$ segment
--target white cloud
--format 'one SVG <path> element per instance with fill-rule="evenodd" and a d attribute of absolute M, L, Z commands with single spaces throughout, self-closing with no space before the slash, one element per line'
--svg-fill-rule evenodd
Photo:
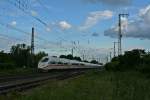
<path fill-rule="evenodd" d="M 47 32 L 50 32 L 51 30 L 48 26 L 46 29 Z"/>
<path fill-rule="evenodd" d="M 148 6 L 143 9 L 142 8 L 139 12 L 139 15 L 143 20 L 144 21 L 147 23 L 147 22 L 150 23 L 150 5 L 148 5 Z"/>
<path fill-rule="evenodd" d="M 13 21 L 9 24 L 14 27 L 17 25 L 17 22 L 15 21 Z"/>
<path fill-rule="evenodd" d="M 36 11 L 32 10 L 30 12 L 32 16 L 37 16 L 38 14 Z"/>
<path fill-rule="evenodd" d="M 139 13 L 138 18 L 131 21 L 127 21 L 129 22 L 125 24 L 129 25 L 128 26 L 125 32 L 125 34 L 122 34 L 126 37 L 130 37 L 144 39 L 150 39 L 150 5 L 146 7 L 145 8 L 140 10 Z M 116 37 L 117 37 L 118 32 L 117 27 L 112 27 L 114 28 L 111 28 L 105 31 L 104 34 L 105 36 Z"/>
<path fill-rule="evenodd" d="M 108 10 L 104 10 L 106 11 L 100 11 L 90 12 L 84 24 L 85 25 L 80 26 L 79 30 L 80 29 L 81 30 L 85 30 L 92 27 L 98 23 L 99 21 L 112 18 L 113 14 L 113 12 Z"/>
<path fill-rule="evenodd" d="M 142 9 L 140 9 L 139 14 L 141 16 L 145 15 L 149 10 L 150 9 L 150 5 L 148 5 L 148 6 Z"/>
<path fill-rule="evenodd" d="M 61 29 L 64 30 L 70 29 L 72 26 L 72 25 L 65 21 L 60 21 L 58 24 Z"/>

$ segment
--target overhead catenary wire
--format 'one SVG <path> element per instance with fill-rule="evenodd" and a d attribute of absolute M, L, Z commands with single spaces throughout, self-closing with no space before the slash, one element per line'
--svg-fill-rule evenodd
<path fill-rule="evenodd" d="M 17 8 L 21 10 L 25 13 L 29 15 L 44 25 L 44 26 L 48 27 L 50 26 L 41 19 L 37 17 L 32 15 L 27 11 L 21 7 L 19 7 L 16 5 L 15 5 Z M 40 5 L 48 11 L 48 9 L 40 0 L 36 0 Z M 9 1 L 10 1 L 11 0 L 9 0 Z M 19 0 L 19 1 L 20 1 L 21 0 Z M 21 3 L 20 4 L 21 6 Z"/>
<path fill-rule="evenodd" d="M 30 36 L 32 34 L 30 33 L 16 27 L 14 27 L 8 24 L 3 24 L 5 23 L 0 22 L 0 25 L 10 29 L 14 30 L 18 32 L 20 32 L 26 35 Z M 44 38 L 37 36 L 35 36 L 36 39 L 41 40 L 45 42 L 43 45 L 41 45 L 40 44 L 41 48 L 47 49 L 46 48 L 50 46 L 46 45 L 48 46 L 44 46 L 45 44 L 49 44 L 53 45 L 58 46 L 58 43 L 52 42 L 44 39 Z M 21 39 L 16 39 L 19 40 L 21 41 Z M 39 44 L 36 43 L 36 45 L 39 45 Z M 7 37 L 9 37 L 8 34 Z M 6 37 L 6 36 L 5 35 L 5 37 Z M 36 46 L 35 45 L 35 47 L 36 47 Z M 64 49 L 65 49 L 65 48 L 64 47 Z"/>
<path fill-rule="evenodd" d="M 49 27 L 49 25 L 44 21 L 40 18 L 36 16 L 34 16 L 28 11 L 30 10 L 24 9 L 24 6 L 22 5 L 23 4 L 18 2 L 22 1 L 20 0 L 16 0 L 17 2 L 18 3 L 19 3 L 19 5 L 19 6 L 11 2 L 13 1 L 11 0 L 7 0 L 10 1 L 8 2 L 12 4 L 19 9 L 26 14 L 30 16 L 42 24 L 47 27 Z M 9 25 L 6 27 L 8 27 L 17 31 L 23 33 L 30 35 L 32 35 L 28 32 L 26 32 L 22 30 L 15 27 L 13 27 Z M 58 45 L 58 43 L 51 42 L 43 38 L 36 36 L 37 39 L 42 40 L 46 43 L 49 43 L 54 45 Z M 39 0 L 36 1 L 40 1 L 38 2 L 42 5 L 40 6 L 44 6 L 42 7 L 46 9 L 47 7 Z M 27 8 L 27 4 L 26 7 L 25 8 Z M 76 48 L 77 48 L 77 47 L 76 46 Z"/>
<path fill-rule="evenodd" d="M 13 42 L 20 41 L 25 41 L 22 39 L 14 37 L 4 34 L 1 34 L 0 32 L 0 38 L 4 40 L 11 41 L 15 41 Z M 37 46 L 41 46 L 40 47 L 45 49 L 46 47 L 43 45 L 42 45 L 35 43 Z"/>
<path fill-rule="evenodd" d="M 50 12 L 50 10 L 40 1 L 42 0 L 36 0 L 45 10 L 44 11 Z"/>
<path fill-rule="evenodd" d="M 14 39 L 16 41 L 24 41 L 22 39 L 14 37 L 8 36 L 10 35 L 2 34 L 0 32 L 0 36 L 5 37 L 10 39 L 8 40 L 13 40 Z"/>
<path fill-rule="evenodd" d="M 9 36 L 5 34 L 0 34 L 0 39 L 3 40 L 7 41 L 7 46 L 5 41 L 5 43 L 3 43 L 2 40 L 0 44 L 6 45 L 4 46 L 6 47 L 10 47 L 18 41 L 24 41 L 24 40 L 14 37 Z M 7 51 L 11 50 L 9 49 L 11 48 L 7 49 L 9 48 L 3 48 L 4 49 Z M 2 48 L 1 48 L 1 49 L 2 49 Z"/>
<path fill-rule="evenodd" d="M 18 32 L 20 32 L 26 35 L 29 35 L 30 37 L 31 33 L 30 33 L 16 27 L 14 27 L 8 24 L 3 24 L 5 23 L 0 22 L 0 25 L 10 29 L 14 30 Z M 47 43 L 58 45 L 57 44 L 57 43 L 52 42 L 45 39 L 41 37 L 37 36 L 34 37 Z"/>
<path fill-rule="evenodd" d="M 13 4 L 12 0 L 8 0 L 9 3 L 14 5 L 14 6 L 20 10 L 24 13 L 30 16 L 45 26 L 48 27 L 49 25 L 40 18 L 37 17 L 33 15 L 28 11 L 25 9 L 24 10 L 24 6 L 22 7 L 21 8 L 22 4 L 23 3 L 19 3 L 20 2 L 22 1 L 18 0 L 20 1 L 18 2 L 17 0 L 17 4 L 18 3 L 20 4 L 17 6 L 14 2 Z"/>
<path fill-rule="evenodd" d="M 20 6 L 18 6 L 15 4 L 10 0 L 8 0 L 10 4 L 11 3 L 12 4 L 26 14 L 32 17 L 38 21 L 42 24 L 47 27 L 49 27 L 49 25 L 41 19 L 35 16 L 31 15 L 29 11 L 27 11 Z M 47 43 L 51 43 L 57 45 L 58 43 L 51 42 L 40 37 L 35 36 L 37 37 L 37 38 L 46 42 Z M 19 1 L 20 1 L 21 0 L 19 0 Z M 20 4 L 21 6 L 21 3 Z"/>
<path fill-rule="evenodd" d="M 38 38 L 39 40 L 43 40 L 45 43 L 44 44 L 38 44 L 38 43 L 35 43 L 35 47 L 37 48 L 37 47 L 40 47 L 40 49 L 48 49 L 48 50 L 51 50 L 52 45 L 55 45 L 58 48 L 57 46 L 58 46 L 58 43 L 54 43 L 44 39 L 40 37 L 38 37 L 36 36 L 36 38 Z M 6 25 L 4 23 L 0 23 L 0 25 L 4 26 L 5 27 L 25 34 L 25 35 L 32 35 L 29 33 L 17 28 L 16 27 L 14 28 L 14 27 L 12 27 L 9 24 L 6 24 Z M 5 35 L 5 34 L 0 34 L 0 36 L 3 36 L 9 38 L 9 39 L 6 40 L 9 40 L 9 39 L 13 40 L 12 39 L 16 41 L 25 41 L 23 39 L 19 39 L 19 38 L 12 37 L 8 35 Z M 58 51 L 66 51 L 66 49 L 64 48 Z M 47 45 L 48 43 L 49 45 Z M 56 49 L 55 51 L 57 51 Z M 52 44 L 50 45 L 50 44 Z M 9 26 L 9 27 L 8 27 Z M 46 44 L 46 45 L 45 44 Z M 53 48 L 54 49 L 54 48 Z M 64 49 L 65 49 L 65 50 Z M 53 51 L 54 51 L 54 50 Z"/>
<path fill-rule="evenodd" d="M 23 39 L 20 39 L 15 37 L 12 37 L 4 34 L 0 34 L 0 38 L 1 40 L 5 40 L 8 41 L 7 46 L 8 46 L 8 44 L 11 44 L 11 45 L 9 45 L 9 46 L 12 46 L 12 43 L 13 43 L 13 44 L 16 43 L 17 41 L 25 41 Z M 36 47 L 38 46 L 40 47 L 40 49 L 43 48 L 45 49 L 45 47 L 43 45 L 39 45 L 39 44 L 35 43 Z M 14 41 L 12 42 L 12 41 Z M 15 42 L 13 43 L 13 42 Z M 1 42 L 2 43 L 2 42 Z"/>

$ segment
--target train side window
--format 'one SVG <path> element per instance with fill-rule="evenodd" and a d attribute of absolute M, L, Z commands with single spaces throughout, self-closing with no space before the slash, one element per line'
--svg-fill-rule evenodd
<path fill-rule="evenodd" d="M 46 58 L 41 61 L 42 62 L 46 62 L 50 59 Z"/>
<path fill-rule="evenodd" d="M 64 64 L 62 62 L 58 62 L 58 64 Z"/>
<path fill-rule="evenodd" d="M 85 65 L 83 64 L 79 64 L 83 66 Z"/>
<path fill-rule="evenodd" d="M 58 64 L 54 61 L 50 61 L 52 62 L 49 62 L 49 64 Z"/>

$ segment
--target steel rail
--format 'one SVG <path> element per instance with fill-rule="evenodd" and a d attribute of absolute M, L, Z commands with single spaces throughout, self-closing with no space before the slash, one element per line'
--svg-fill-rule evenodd
<path fill-rule="evenodd" d="M 85 72 L 86 71 L 81 70 L 83 71 L 79 70 L 75 70 L 77 71 L 70 71 L 66 72 L 68 71 L 61 73 L 49 76 L 45 76 L 33 78 L 28 79 L 20 80 L 13 82 L 15 81 L 9 82 L 5 82 L 0 84 L 0 94 L 6 94 L 13 91 L 23 91 L 27 89 L 30 89 L 37 86 L 41 85 L 45 83 L 49 80 L 51 79 L 62 80 L 72 77 L 79 75 Z"/>

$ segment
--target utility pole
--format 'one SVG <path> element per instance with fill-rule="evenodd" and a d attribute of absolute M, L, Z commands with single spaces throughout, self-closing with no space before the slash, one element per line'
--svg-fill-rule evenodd
<path fill-rule="evenodd" d="M 117 42 L 113 42 L 114 44 L 114 57 L 116 57 L 116 43 L 119 43 Z"/>
<path fill-rule="evenodd" d="M 114 42 L 114 58 L 116 55 L 116 50 L 115 43 L 117 42 Z"/>
<path fill-rule="evenodd" d="M 110 61 L 111 63 L 112 55 L 111 57 L 112 53 L 111 51 L 110 54 Z"/>
<path fill-rule="evenodd" d="M 108 63 L 108 55 L 106 55 L 106 63 Z"/>
<path fill-rule="evenodd" d="M 101 63 L 101 58 L 99 56 L 97 61 L 100 63 Z"/>
<path fill-rule="evenodd" d="M 73 49 L 73 47 L 71 50 L 72 57 L 74 52 Z"/>
<path fill-rule="evenodd" d="M 82 55 L 82 56 L 83 61 L 87 59 L 85 59 L 86 54 L 85 56 L 85 50 L 83 50 Z"/>
<path fill-rule="evenodd" d="M 122 36 L 122 27 L 121 18 L 124 17 L 128 17 L 130 15 L 128 14 L 119 14 L 119 25 L 118 23 L 119 28 L 118 41 L 118 55 L 121 55 L 122 53 L 122 44 L 121 46 L 122 40 L 121 42 Z"/>
<path fill-rule="evenodd" d="M 34 27 L 32 27 L 32 31 L 31 40 L 31 55 L 35 54 L 34 53 Z"/>
<path fill-rule="evenodd" d="M 28 61 L 28 66 L 34 67 L 34 27 L 32 27 L 31 40 L 31 47 L 30 49 L 31 51 L 30 50 L 31 54 Z"/>
<path fill-rule="evenodd" d="M 84 54 L 81 56 L 84 58 L 82 58 L 84 62 L 85 58 L 85 55 Z"/>
<path fill-rule="evenodd" d="M 74 54 L 74 51 L 76 43 L 75 41 L 71 41 L 72 45 L 71 53 L 73 57 Z"/>

